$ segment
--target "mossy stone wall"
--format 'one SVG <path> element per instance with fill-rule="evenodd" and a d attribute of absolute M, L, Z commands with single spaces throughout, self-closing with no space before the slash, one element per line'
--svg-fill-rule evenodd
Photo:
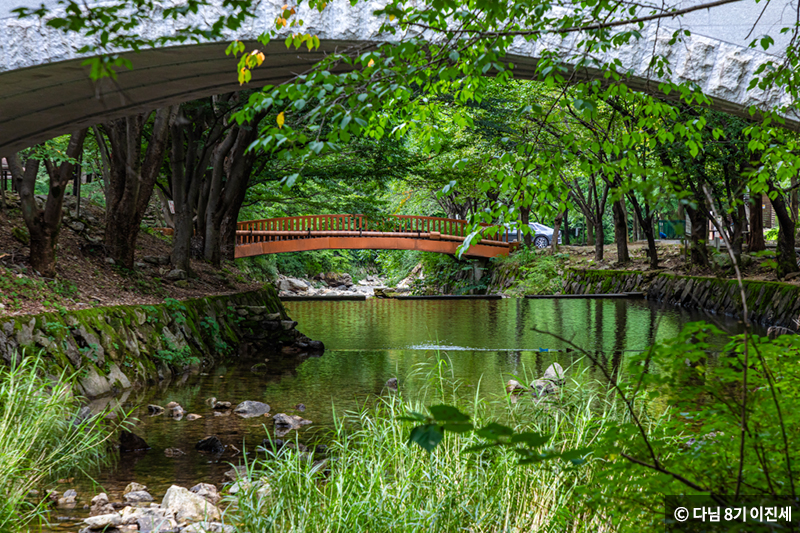
<path fill-rule="evenodd" d="M 709 277 L 679 276 L 664 272 L 568 269 L 565 273 L 564 294 L 604 294 L 628 292 L 645 292 L 647 299 L 687 308 L 697 309 L 713 314 L 725 315 L 737 318 L 742 318 L 741 294 L 737 281 Z M 767 326 L 778 326 L 797 329 L 795 321 L 800 315 L 800 287 L 787 283 L 745 280 L 744 285 L 749 317 L 752 322 Z"/>
<path fill-rule="evenodd" d="M 59 313 L 55 312 L 0 318 L 0 355 L 7 364 L 15 358 L 43 350 L 49 374 L 58 375 L 64 370 L 76 374 L 81 393 L 88 397 L 94 397 L 134 386 L 154 382 L 189 369 L 212 365 L 223 358 L 236 357 L 251 343 L 279 349 L 306 339 L 295 329 L 273 287 L 268 285 L 260 290 L 237 294 L 179 301 L 171 300 L 159 305 L 148 305 L 103 307 Z"/>

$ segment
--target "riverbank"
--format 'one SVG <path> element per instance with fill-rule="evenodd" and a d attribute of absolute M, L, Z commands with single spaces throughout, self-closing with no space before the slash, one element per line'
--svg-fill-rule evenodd
<path fill-rule="evenodd" d="M 741 291 L 736 280 L 697 276 L 679 276 L 668 272 L 570 269 L 566 271 L 562 285 L 564 294 L 613 294 L 627 292 L 643 292 L 649 300 L 689 309 L 699 310 L 714 315 L 723 315 L 739 319 L 743 318 Z M 750 321 L 766 327 L 777 326 L 794 331 L 798 329 L 798 320 L 800 316 L 800 288 L 799 284 L 745 279 L 743 285 Z"/>
<path fill-rule="evenodd" d="M 43 366 L 50 375 L 75 374 L 79 393 L 90 398 L 147 384 L 153 384 L 180 373 L 210 368 L 224 359 L 239 357 L 253 351 L 291 355 L 306 353 L 320 353 L 324 348 L 321 343 L 312 341 L 296 330 L 297 323 L 291 320 L 272 286 L 267 284 L 259 290 L 229 295 L 183 300 L 167 299 L 164 304 L 102 307 L 93 309 L 0 317 L 0 356 L 8 365 L 25 354 L 42 353 Z"/>
<path fill-rule="evenodd" d="M 57 311 L 61 312 L 117 305 L 159 305 L 169 298 L 180 300 L 218 295 L 227 295 L 259 289 L 263 282 L 253 279 L 234 262 L 224 262 L 220 270 L 201 260 L 192 259 L 190 272 L 176 271 L 170 266 L 171 240 L 143 225 L 138 238 L 133 271 L 121 268 L 106 256 L 103 240 L 105 209 L 84 197 L 78 210 L 75 196 L 65 196 L 64 216 L 59 236 L 55 279 L 40 276 L 32 270 L 28 262 L 28 234 L 14 195 L 7 192 L 8 204 L 6 210 L 0 210 L 0 317 Z"/>

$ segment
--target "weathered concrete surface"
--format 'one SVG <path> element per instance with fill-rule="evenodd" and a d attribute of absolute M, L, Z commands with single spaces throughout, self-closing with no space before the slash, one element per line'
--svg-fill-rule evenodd
<path fill-rule="evenodd" d="M 227 42 L 166 47 L 129 55 L 135 69 L 121 72 L 116 81 L 91 82 L 78 50 L 85 42 L 45 27 L 39 20 L 8 17 L 11 7 L 40 2 L 32 0 L 5 1 L 0 11 L 0 155 L 12 152 L 76 128 L 154 108 L 239 89 L 234 61 L 223 53 Z M 747 91 L 745 86 L 758 66 L 776 56 L 746 46 L 751 38 L 770 32 L 776 40 L 775 54 L 779 55 L 786 38 L 777 32 L 790 21 L 789 0 L 778 0 L 769 5 L 750 38 L 746 37 L 764 6 L 751 0 L 693 13 L 681 21 L 667 20 L 646 27 L 641 40 L 598 59 L 619 58 L 630 77 L 628 84 L 635 89 L 658 94 L 658 80 L 646 68 L 653 53 L 665 55 L 672 63 L 674 81 L 691 80 L 714 99 L 715 108 L 746 116 L 746 108 L 752 104 L 767 109 L 787 102 L 787 95 L 775 89 Z M 378 3 L 359 3 L 353 8 L 347 0 L 335 0 L 321 13 L 301 6 L 299 15 L 306 23 L 303 30 L 321 37 L 322 47 L 314 52 L 287 50 L 281 38 L 273 41 L 268 47 L 261 47 L 267 58 L 265 64 L 254 71 L 252 86 L 282 82 L 305 69 L 327 53 L 347 47 L 382 41 L 378 30 L 382 21 L 371 14 Z M 554 35 L 531 44 L 519 38 L 510 50 L 520 78 L 532 77 L 536 61 L 544 49 L 558 48 L 565 63 L 573 63 L 575 35 L 562 40 Z M 272 23 L 284 0 L 264 0 L 257 6 L 256 17 L 248 21 L 240 32 L 225 36 L 251 42 Z M 142 26 L 142 34 L 152 37 L 172 34 L 181 23 L 155 15 Z M 695 35 L 673 45 L 668 44 L 672 32 L 683 24 L 693 30 Z M 193 19 L 210 23 L 222 12 L 218 4 L 203 9 Z M 581 71 L 579 77 L 596 77 L 596 71 Z M 56 0 L 45 0 L 51 6 Z"/>

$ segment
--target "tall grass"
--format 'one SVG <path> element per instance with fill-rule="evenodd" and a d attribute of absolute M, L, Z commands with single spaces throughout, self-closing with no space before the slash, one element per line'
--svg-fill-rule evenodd
<path fill-rule="evenodd" d="M 513 404 L 508 398 L 484 399 L 478 386 L 467 405 L 462 387 L 448 376 L 446 362 L 441 359 L 430 374 L 430 388 L 415 402 L 396 394 L 380 397 L 373 406 L 337 418 L 325 462 L 313 462 L 304 454 L 290 453 L 277 460 L 263 460 L 251 465 L 254 478 L 263 480 L 251 490 L 237 495 L 226 519 L 241 532 L 281 531 L 290 532 L 319 532 L 460 531 L 483 532 L 543 531 L 588 532 L 609 531 L 603 516 L 584 511 L 573 496 L 576 487 L 591 484 L 595 465 L 592 461 L 578 468 L 556 461 L 519 466 L 516 454 L 509 448 L 469 449 L 485 443 L 472 433 L 460 434 L 446 433 L 444 441 L 430 454 L 406 444 L 411 425 L 397 419 L 411 410 L 425 412 L 425 406 L 440 403 L 456 404 L 471 414 L 476 426 L 501 419 L 519 431 L 534 431 L 553 435 L 548 446 L 559 451 L 587 447 L 601 430 L 605 420 L 618 420 L 626 415 L 596 384 L 571 382 L 557 397 L 536 401 L 528 396 Z"/>
<path fill-rule="evenodd" d="M 45 518 L 43 503 L 28 500 L 29 493 L 51 480 L 78 470 L 91 469 L 105 461 L 104 444 L 109 434 L 95 419 L 78 420 L 76 416 L 81 406 L 79 399 L 71 394 L 68 386 L 69 376 L 63 373 L 55 382 L 47 381 L 40 357 L 23 357 L 10 367 L 0 367 L 0 532 L 21 530 L 33 520 Z"/>

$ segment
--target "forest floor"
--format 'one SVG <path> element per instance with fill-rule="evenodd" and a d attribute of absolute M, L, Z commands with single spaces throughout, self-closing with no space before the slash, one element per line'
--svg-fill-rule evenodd
<path fill-rule="evenodd" d="M 153 230 L 144 229 L 139 233 L 135 255 L 136 267 L 132 270 L 118 267 L 107 257 L 102 243 L 104 228 L 104 209 L 85 200 L 81 202 L 81 212 L 75 217 L 76 200 L 71 196 L 65 197 L 64 216 L 58 242 L 56 279 L 45 278 L 32 271 L 28 262 L 29 246 L 23 242 L 28 233 L 16 200 L 11 194 L 9 205 L 0 210 L 0 316 L 78 309 L 99 306 L 160 303 L 166 298 L 183 299 L 241 292 L 258 288 L 261 284 L 252 281 L 230 262 L 224 263 L 222 269 L 216 269 L 204 261 L 191 260 L 191 275 L 185 280 L 170 281 L 165 279 L 171 268 L 168 263 L 171 246 L 170 239 Z"/>
<path fill-rule="evenodd" d="M 628 243 L 630 262 L 619 264 L 616 244 L 604 245 L 603 261 L 594 261 L 595 251 L 594 246 L 577 246 L 563 245 L 559 246 L 559 253 L 568 255 L 563 266 L 574 268 L 628 270 L 649 270 L 648 246 L 646 242 Z M 710 267 L 701 268 L 691 264 L 686 256 L 683 246 L 679 244 L 658 242 L 656 246 L 658 251 L 659 268 L 680 275 L 707 276 L 730 278 L 735 278 L 728 253 L 724 248 L 719 252 L 713 248 L 709 248 Z M 775 251 L 774 247 L 758 254 L 743 254 L 740 266 L 743 278 L 766 281 L 778 281 L 775 270 Z M 800 282 L 796 277 L 793 281 Z"/>

